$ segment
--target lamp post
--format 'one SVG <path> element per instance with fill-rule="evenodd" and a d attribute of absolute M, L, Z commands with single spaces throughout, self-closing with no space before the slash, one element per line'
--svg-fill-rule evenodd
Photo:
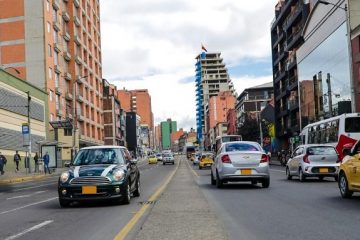
<path fill-rule="evenodd" d="M 344 10 L 345 12 L 347 31 L 348 50 L 349 54 L 349 64 L 350 76 L 351 96 L 351 104 L 352 112 L 354 112 L 356 111 L 355 106 L 356 108 L 355 101 L 355 87 L 353 77 L 353 72 L 352 63 L 353 65 L 352 56 L 351 36 L 350 21 L 350 17 L 348 7 L 349 6 L 345 3 L 344 7 L 340 6 L 330 2 L 322 0 L 319 0 L 318 3 L 326 5 L 331 5 L 337 8 Z"/>

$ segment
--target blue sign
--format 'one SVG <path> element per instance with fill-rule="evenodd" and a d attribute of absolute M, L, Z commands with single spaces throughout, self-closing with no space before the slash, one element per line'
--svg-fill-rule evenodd
<path fill-rule="evenodd" d="M 29 134 L 29 126 L 27 124 L 23 124 L 22 127 L 22 133 L 23 135 L 28 134 Z"/>

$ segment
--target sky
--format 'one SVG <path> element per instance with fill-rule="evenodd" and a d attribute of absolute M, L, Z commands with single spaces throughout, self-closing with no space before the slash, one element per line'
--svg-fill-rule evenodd
<path fill-rule="evenodd" d="M 195 91 L 195 57 L 201 53 L 201 43 L 205 46 L 209 52 L 221 52 L 237 93 L 239 94 L 246 88 L 272 81 L 270 25 L 274 15 L 275 0 L 137 0 L 126 1 L 113 0 L 103 0 L 101 4 L 101 36 L 103 77 L 121 89 L 148 89 L 151 96 L 155 125 L 169 118 L 177 122 L 178 127 L 188 131 L 191 127 L 196 128 Z"/>

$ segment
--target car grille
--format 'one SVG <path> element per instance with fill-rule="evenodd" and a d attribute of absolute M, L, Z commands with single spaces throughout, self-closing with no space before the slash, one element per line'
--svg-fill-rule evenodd
<path fill-rule="evenodd" d="M 88 176 L 84 177 L 78 177 L 71 180 L 70 183 L 72 185 L 86 185 L 103 184 L 107 184 L 111 183 L 111 180 L 109 178 L 100 176 Z"/>

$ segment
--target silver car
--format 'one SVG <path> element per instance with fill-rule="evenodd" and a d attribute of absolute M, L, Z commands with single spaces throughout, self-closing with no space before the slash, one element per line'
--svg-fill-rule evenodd
<path fill-rule="evenodd" d="M 307 145 L 301 145 L 295 149 L 294 153 L 287 163 L 286 168 L 286 175 L 288 180 L 291 180 L 293 176 L 298 176 L 301 182 L 305 181 L 306 177 L 317 177 L 321 180 L 325 177 L 334 177 L 337 182 L 340 163 L 340 159 L 336 150 L 333 146 L 329 145 L 317 144 L 309 144 Z"/>
<path fill-rule="evenodd" d="M 211 168 L 211 184 L 221 188 L 224 183 L 231 182 L 248 181 L 254 184 L 261 183 L 263 188 L 268 188 L 270 184 L 269 163 L 269 157 L 258 143 L 247 141 L 235 141 L 222 144 L 215 158 L 215 161 Z"/>

